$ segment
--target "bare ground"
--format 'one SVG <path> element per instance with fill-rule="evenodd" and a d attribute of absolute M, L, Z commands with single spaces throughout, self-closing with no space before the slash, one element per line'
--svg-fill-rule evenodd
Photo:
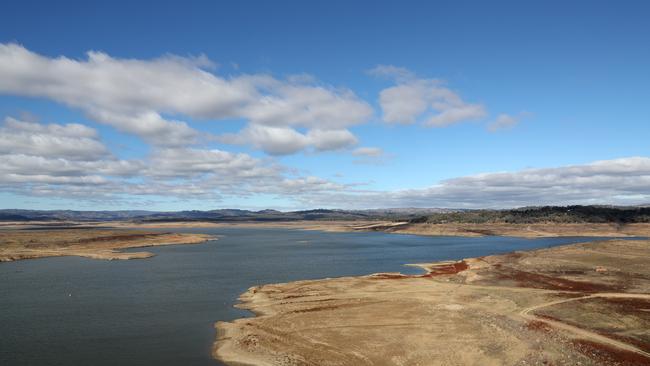
<path fill-rule="evenodd" d="M 252 288 L 242 295 L 239 307 L 253 311 L 257 317 L 217 323 L 218 338 L 212 351 L 216 358 L 233 365 L 622 365 L 650 365 L 648 343 L 650 336 L 650 240 L 611 240 L 605 241 L 434 264 L 418 264 L 428 273 L 414 276 L 393 273 L 268 285 Z"/>

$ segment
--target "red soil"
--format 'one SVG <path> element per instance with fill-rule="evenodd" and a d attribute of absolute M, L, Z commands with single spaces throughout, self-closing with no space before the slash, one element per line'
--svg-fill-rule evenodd
<path fill-rule="evenodd" d="M 627 351 L 599 343 L 581 339 L 572 341 L 573 346 L 580 352 L 597 362 L 607 365 L 646 366 L 650 364 L 650 359 L 634 352 Z"/>
<path fill-rule="evenodd" d="M 550 326 L 543 322 L 542 321 L 532 320 L 533 321 L 529 321 L 526 325 L 526 329 L 530 330 L 539 331 L 546 333 L 549 333 L 553 331 L 553 330 Z"/>
<path fill-rule="evenodd" d="M 610 292 L 621 291 L 620 287 L 610 285 L 588 282 L 570 280 L 538 273 L 529 272 L 507 267 L 501 267 L 496 270 L 499 279 L 510 280 L 516 281 L 520 287 L 524 287 L 546 289 L 562 291 L 595 292 Z"/>
<path fill-rule="evenodd" d="M 134 234 L 116 235 L 112 235 L 100 237 L 89 238 L 79 239 L 76 243 L 88 243 L 104 241 L 128 240 L 130 240 L 153 237 L 169 234 L 170 233 L 149 233 L 147 234 Z"/>
<path fill-rule="evenodd" d="M 442 275 L 456 274 L 469 268 L 469 265 L 465 261 L 462 261 L 451 264 L 439 265 L 430 268 L 430 270 L 428 274 L 419 277 L 431 277 L 435 276 Z"/>
<path fill-rule="evenodd" d="M 399 273 L 378 273 L 374 274 L 369 278 L 376 279 L 396 279 L 419 278 L 430 278 L 435 276 L 444 275 L 452 275 L 468 269 L 469 265 L 464 261 L 449 264 L 435 265 L 430 268 L 428 273 L 423 275 L 407 275 Z"/>

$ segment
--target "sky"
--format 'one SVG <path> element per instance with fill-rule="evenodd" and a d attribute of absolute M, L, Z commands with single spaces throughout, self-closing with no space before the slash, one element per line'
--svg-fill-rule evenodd
<path fill-rule="evenodd" d="M 552 204 L 606 204 L 631 205 L 650 204 L 650 3 L 643 1 L 326 1 L 183 1 L 39 2 L 5 0 L 0 7 L 0 208 L 102 210 L 143 209 L 164 211 L 220 208 L 273 209 L 422 207 L 499 208 Z"/>

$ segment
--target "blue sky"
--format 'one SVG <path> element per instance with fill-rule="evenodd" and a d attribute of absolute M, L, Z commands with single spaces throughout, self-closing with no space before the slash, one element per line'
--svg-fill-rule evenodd
<path fill-rule="evenodd" d="M 0 42 L 4 48 L 0 57 L 0 151 L 5 164 L 0 190 L 3 208 L 149 209 L 170 210 L 232 207 L 289 209 L 321 207 L 351 208 L 408 206 L 501 207 L 535 204 L 601 203 L 632 204 L 650 203 L 650 108 L 649 5 L 644 1 L 452 2 L 303 1 L 181 2 L 42 2 L 20 1 L 0 5 Z M 206 73 L 214 77 L 204 89 L 201 83 Z M 81 132 L 69 123 L 91 128 Z M 88 51 L 101 55 L 91 62 Z"/>

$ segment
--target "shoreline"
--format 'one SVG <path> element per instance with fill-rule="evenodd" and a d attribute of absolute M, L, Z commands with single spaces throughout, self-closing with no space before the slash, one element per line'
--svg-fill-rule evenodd
<path fill-rule="evenodd" d="M 135 228 L 211 228 L 274 228 L 321 231 L 326 232 L 383 232 L 388 233 L 427 236 L 451 236 L 468 237 L 501 236 L 526 238 L 563 237 L 650 237 L 650 224 L 629 224 L 625 225 L 607 224 L 470 224 L 413 224 L 405 222 L 369 221 L 293 221 L 291 222 L 226 222 L 222 223 L 202 222 L 146 223 L 145 224 L 123 223 L 116 227 Z"/>
<path fill-rule="evenodd" d="M 0 233 L 7 230 L 44 229 L 60 230 L 64 228 L 77 229 L 142 229 L 207 228 L 272 228 L 321 231 L 326 232 L 379 232 L 426 236 L 454 236 L 467 237 L 500 236 L 532 238 L 571 236 L 576 237 L 650 237 L 650 223 L 617 224 L 613 223 L 545 223 L 523 224 L 491 223 L 476 224 L 472 223 L 443 223 L 439 224 L 421 223 L 411 223 L 403 221 L 367 220 L 334 220 L 330 221 L 312 220 L 298 220 L 296 221 L 235 221 L 227 222 L 193 221 L 140 222 L 126 221 L 56 221 L 0 222 Z"/>
<path fill-rule="evenodd" d="M 412 264 L 425 270 L 424 274 L 379 273 L 362 276 L 308 280 L 252 287 L 241 295 L 235 307 L 251 311 L 255 317 L 216 323 L 217 339 L 213 346 L 213 357 L 230 365 L 319 364 L 318 360 L 334 365 L 399 364 L 493 365 L 531 363 L 607 365 L 623 360 L 632 365 L 650 363 L 650 317 L 638 320 L 650 306 L 650 240 L 606 240 L 452 261 Z M 624 329 L 609 320 L 636 316 L 634 324 Z"/>
<path fill-rule="evenodd" d="M 447 223 L 439 224 L 417 223 L 369 220 L 335 221 L 301 221 L 247 221 L 225 222 L 190 221 L 148 222 L 115 221 L 99 222 L 6 222 L 0 223 L 0 233 L 5 229 L 39 228 L 46 227 L 56 228 L 68 225 L 72 228 L 141 229 L 206 228 L 275 228 L 332 232 L 380 232 L 428 236 L 458 236 L 465 237 L 502 236 L 530 238 L 569 236 L 582 237 L 650 237 L 650 223 L 615 224 L 609 223 L 546 223 L 524 224 L 488 223 L 483 224 L 461 223 Z"/>

